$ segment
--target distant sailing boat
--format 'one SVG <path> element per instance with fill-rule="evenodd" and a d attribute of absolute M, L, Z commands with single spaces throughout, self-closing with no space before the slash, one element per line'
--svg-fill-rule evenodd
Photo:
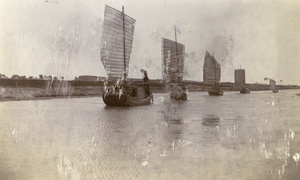
<path fill-rule="evenodd" d="M 208 90 L 209 95 L 215 96 L 219 96 L 223 95 L 223 91 L 219 85 L 221 74 L 221 70 L 220 65 L 216 60 L 213 55 L 211 55 L 207 50 L 206 52 L 203 69 L 203 74 L 204 84 L 214 85 Z"/>
<path fill-rule="evenodd" d="M 276 81 L 272 79 L 269 79 L 270 89 L 271 89 L 273 93 L 278 93 L 278 89 L 276 87 Z"/>
<path fill-rule="evenodd" d="M 245 71 L 243 68 L 242 70 L 240 65 L 240 68 L 241 69 L 235 69 L 234 74 L 235 80 L 235 84 L 239 86 L 240 88 L 240 93 L 242 94 L 246 94 L 250 93 L 250 89 L 245 87 L 246 83 L 245 75 Z"/>
<path fill-rule="evenodd" d="M 163 78 L 171 90 L 170 97 L 171 99 L 182 100 L 187 100 L 188 95 L 187 94 L 187 89 L 183 83 L 182 81 L 183 79 L 184 63 L 185 47 L 183 44 L 177 43 L 176 30 L 176 25 L 175 27 L 175 41 L 170 40 L 165 38 L 162 38 L 162 63 L 163 69 L 162 67 Z"/>
<path fill-rule="evenodd" d="M 245 94 L 250 93 L 250 90 L 248 88 L 242 87 L 240 91 L 241 94 Z"/>
<path fill-rule="evenodd" d="M 105 8 L 104 18 L 102 39 L 101 44 L 101 54 L 100 52 L 101 59 L 108 76 L 108 80 L 115 82 L 114 86 L 108 87 L 105 86 L 105 91 L 102 97 L 105 104 L 109 106 L 132 106 L 145 105 L 149 104 L 153 99 L 152 93 L 150 92 L 148 75 L 146 70 L 141 70 L 143 74 L 144 78 L 144 82 L 140 83 L 130 84 L 127 80 L 127 75 L 130 56 L 132 47 L 135 22 L 134 19 L 124 14 L 124 7 L 122 7 L 122 12 L 119 11 L 111 7 L 106 5 Z"/>

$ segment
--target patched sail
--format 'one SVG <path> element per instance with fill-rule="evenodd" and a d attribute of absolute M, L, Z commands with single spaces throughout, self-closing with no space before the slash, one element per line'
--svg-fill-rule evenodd
<path fill-rule="evenodd" d="M 168 39 L 163 38 L 162 41 L 162 69 L 163 79 L 168 82 L 174 83 L 181 82 L 183 78 L 184 67 L 184 63 L 185 47 L 184 45 Z M 177 45 L 177 52 L 176 49 L 176 43 Z"/>
<path fill-rule="evenodd" d="M 210 53 L 206 51 L 204 62 L 203 71 L 203 82 L 206 84 L 219 84 L 221 76 L 221 69 L 220 65 L 216 60 Z"/>
<path fill-rule="evenodd" d="M 125 33 L 125 62 L 126 74 L 128 74 L 129 64 L 131 51 L 132 49 L 135 21 L 134 19 L 124 14 L 124 29 L 123 26 L 123 13 L 111 7 L 106 5 L 105 8 L 104 18 L 103 29 L 101 44 L 101 50 L 100 54 L 101 60 L 107 73 L 109 79 L 115 79 L 123 77 L 124 69 L 124 40 L 123 38 Z"/>

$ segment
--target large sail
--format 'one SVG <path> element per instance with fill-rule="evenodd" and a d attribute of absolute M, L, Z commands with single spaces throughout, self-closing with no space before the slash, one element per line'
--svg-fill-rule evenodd
<path fill-rule="evenodd" d="M 238 85 L 242 86 L 245 85 L 246 80 L 245 79 L 245 70 L 243 69 L 236 69 L 235 68 L 234 73 L 235 84 Z"/>
<path fill-rule="evenodd" d="M 273 90 L 274 90 L 276 85 L 276 81 L 272 79 L 269 79 L 270 88 Z"/>
<path fill-rule="evenodd" d="M 185 46 L 183 44 L 177 43 L 177 53 L 176 50 L 176 42 L 168 39 L 163 38 L 162 41 L 162 69 L 163 79 L 168 82 L 175 83 L 179 81 L 180 82 L 181 82 L 183 78 L 184 64 Z"/>
<path fill-rule="evenodd" d="M 206 51 L 206 52 L 203 69 L 203 82 L 206 84 L 219 84 L 221 75 L 221 70 L 220 65 L 216 60 L 210 53 Z"/>
<path fill-rule="evenodd" d="M 100 57 L 106 71 L 109 79 L 115 79 L 123 77 L 124 69 L 124 41 L 123 36 L 124 38 L 123 29 L 123 13 L 113 8 L 106 5 L 105 8 L 102 39 L 101 42 L 101 50 Z M 128 74 L 128 69 L 131 51 L 132 49 L 135 20 L 127 15 L 124 15 L 124 19 L 125 41 L 126 74 Z"/>

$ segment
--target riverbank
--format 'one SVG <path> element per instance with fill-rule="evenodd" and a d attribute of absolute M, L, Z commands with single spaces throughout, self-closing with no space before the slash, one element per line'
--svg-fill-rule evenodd
<path fill-rule="evenodd" d="M 103 93 L 103 87 L 101 86 L 82 86 L 76 87 L 66 86 L 62 86 L 58 88 L 54 88 L 50 89 L 48 86 L 48 88 L 28 87 L 6 87 L 0 86 L 0 102 L 3 101 L 10 101 L 31 100 L 56 99 L 70 98 L 91 97 L 101 97 Z M 154 93 L 161 93 L 165 92 L 165 90 L 161 88 L 157 88 L 155 87 L 150 89 Z"/>
<path fill-rule="evenodd" d="M 12 101 L 29 100 L 33 100 L 56 99 L 73 98 L 88 97 L 101 97 L 103 92 L 103 87 L 101 86 L 86 86 L 72 87 L 68 86 L 57 88 L 49 89 L 49 88 L 27 87 L 6 87 L 0 86 L 0 102 L 3 101 Z M 151 92 L 154 93 L 165 93 L 167 92 L 165 88 L 159 87 L 151 87 Z M 204 90 L 193 88 L 188 89 L 192 92 L 196 92 L 205 91 L 207 90 Z M 300 96 L 300 92 L 295 95 Z"/>
<path fill-rule="evenodd" d="M 76 87 L 61 89 L 56 89 L 50 90 L 46 88 L 23 87 L 16 88 L 14 87 L 0 87 L 0 101 L 11 101 L 28 100 L 32 100 L 51 99 L 64 98 L 83 97 L 87 97 L 102 96 L 102 87 L 100 86 L 94 86 L 92 87 Z"/>

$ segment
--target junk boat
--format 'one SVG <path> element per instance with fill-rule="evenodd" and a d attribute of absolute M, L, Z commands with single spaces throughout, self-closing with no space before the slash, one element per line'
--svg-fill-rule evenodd
<path fill-rule="evenodd" d="M 169 39 L 163 38 L 162 39 L 162 70 L 163 78 L 166 84 L 167 88 L 171 91 L 170 93 L 170 97 L 171 99 L 180 100 L 187 100 L 188 95 L 187 90 L 188 90 L 184 83 L 181 81 L 183 81 L 184 63 L 185 49 L 185 45 L 178 43 L 177 40 L 176 32 L 178 31 L 177 27 L 175 25 L 175 41 Z"/>
<path fill-rule="evenodd" d="M 203 69 L 203 76 L 204 84 L 207 84 L 211 86 L 212 87 L 208 90 L 208 94 L 212 96 L 221 96 L 223 95 L 223 91 L 219 85 L 221 76 L 221 69 L 220 65 L 214 57 L 214 55 L 212 55 L 207 51 L 206 51 Z"/>
<path fill-rule="evenodd" d="M 269 79 L 270 89 L 271 89 L 273 93 L 278 93 L 278 89 L 276 87 L 276 81 L 272 79 Z"/>
<path fill-rule="evenodd" d="M 247 88 L 243 87 L 240 91 L 241 94 L 245 94 L 250 93 L 250 90 Z"/>
<path fill-rule="evenodd" d="M 146 70 L 141 70 L 144 78 L 142 82 L 130 82 L 127 80 L 127 76 L 129 69 L 128 67 L 132 48 L 135 21 L 136 20 L 124 14 L 124 7 L 122 7 L 122 12 L 115 9 L 111 7 L 106 5 L 104 14 L 103 31 L 101 43 L 101 50 L 100 54 L 101 60 L 107 73 L 109 83 L 114 82 L 113 86 L 107 86 L 110 84 L 106 81 L 104 85 L 104 92 L 102 96 L 104 103 L 108 106 L 132 106 L 149 105 L 153 100 L 153 96 L 150 90 L 150 84 L 147 72 Z"/>

